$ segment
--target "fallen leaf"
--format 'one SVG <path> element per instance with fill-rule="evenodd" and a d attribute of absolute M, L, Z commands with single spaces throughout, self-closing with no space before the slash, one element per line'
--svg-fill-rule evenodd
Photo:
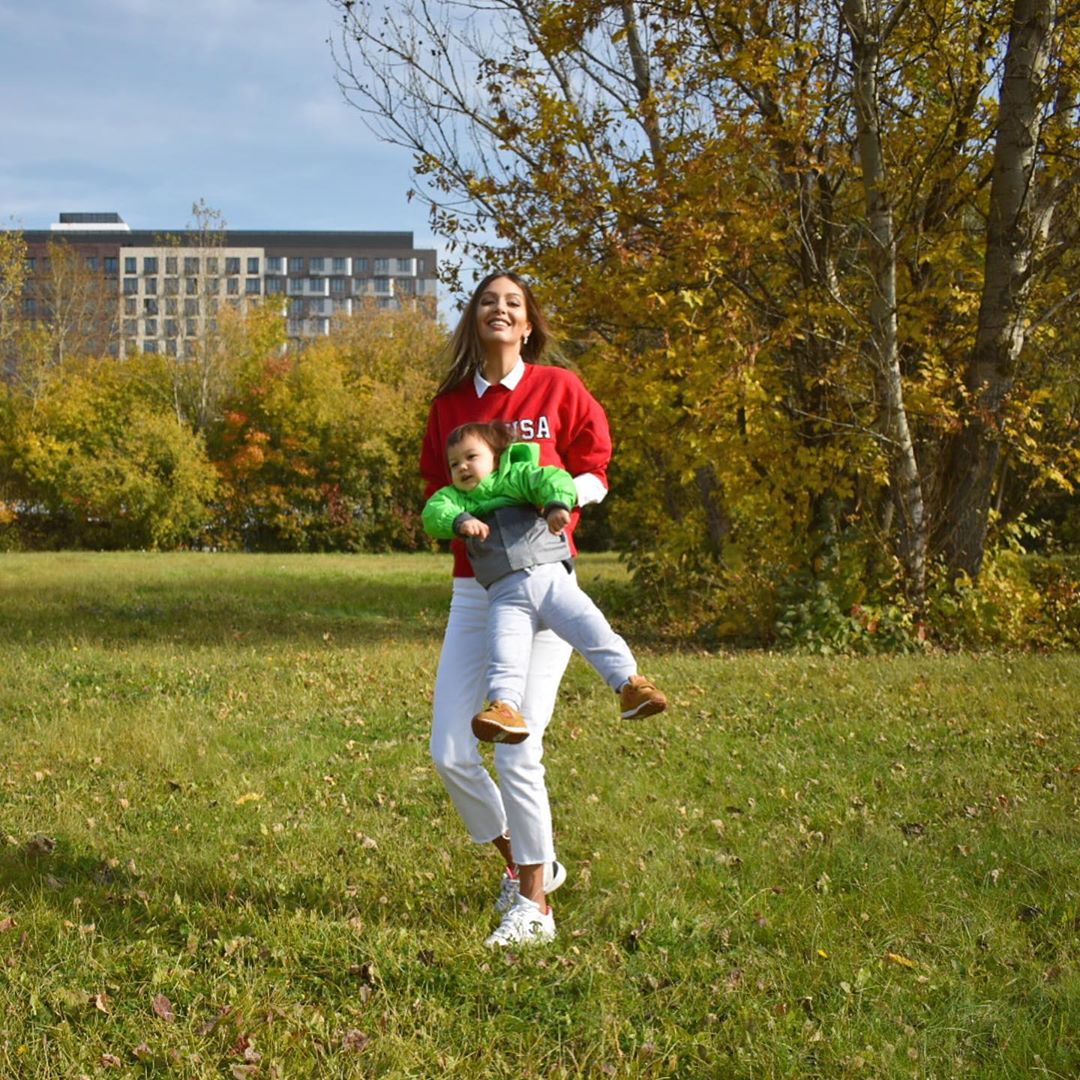
<path fill-rule="evenodd" d="M 14 918 L 10 916 L 0 919 L 0 932 L 6 931 L 15 928 L 17 924 Z"/>
<path fill-rule="evenodd" d="M 164 994 L 157 994 L 153 999 L 152 1005 L 154 1013 L 162 1019 L 168 1022 L 172 1022 L 175 1018 L 174 1010 L 171 1002 Z"/>
<path fill-rule="evenodd" d="M 262 794 L 254 792 L 249 792 L 242 795 L 236 799 L 234 805 L 239 806 L 248 803 L 261 800 L 263 798 Z"/>
<path fill-rule="evenodd" d="M 824 959 L 828 959 L 829 955 L 827 951 L 819 948 L 816 952 L 818 956 Z"/>
<path fill-rule="evenodd" d="M 56 848 L 56 840 L 41 834 L 33 836 L 27 843 L 25 849 L 28 855 L 37 856 L 42 856 L 50 854 Z"/>
<path fill-rule="evenodd" d="M 891 952 L 885 952 L 885 959 L 894 964 L 911 969 L 917 967 L 917 962 L 909 959 L 901 955 Z"/>
<path fill-rule="evenodd" d="M 103 1067 L 109 1067 L 118 1068 L 122 1067 L 121 1059 L 115 1055 L 110 1053 L 101 1054 L 100 1063 Z"/>
<path fill-rule="evenodd" d="M 355 1029 L 346 1032 L 341 1041 L 341 1049 L 345 1051 L 358 1053 L 364 1050 L 369 1040 L 369 1036 L 362 1031 Z"/>
<path fill-rule="evenodd" d="M 628 934 L 625 943 L 625 947 L 627 951 L 632 952 L 636 951 L 640 946 L 641 939 L 650 925 L 650 919 L 644 919 L 634 928 Z"/>
<path fill-rule="evenodd" d="M 144 1042 L 133 1048 L 132 1053 L 139 1061 L 145 1061 L 152 1057 L 153 1052 L 149 1046 Z"/>
<path fill-rule="evenodd" d="M 223 1020 L 229 1016 L 232 1012 L 232 1006 L 224 1006 L 219 1011 L 215 1017 L 206 1021 L 196 1029 L 196 1033 L 200 1036 L 205 1036 L 211 1034 Z"/>
<path fill-rule="evenodd" d="M 98 1011 L 108 1016 L 111 1009 L 111 1003 L 106 992 L 102 992 L 90 996 L 90 1004 Z"/>

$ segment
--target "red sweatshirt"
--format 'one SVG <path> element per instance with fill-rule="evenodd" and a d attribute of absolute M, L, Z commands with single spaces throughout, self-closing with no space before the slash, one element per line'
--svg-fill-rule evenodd
<path fill-rule="evenodd" d="M 420 458 L 420 471 L 426 482 L 425 498 L 450 482 L 445 442 L 451 431 L 463 423 L 500 421 L 515 425 L 520 439 L 540 444 L 540 465 L 556 465 L 576 476 L 592 472 L 606 485 L 606 469 L 612 452 L 607 416 L 576 374 L 561 368 L 525 363 L 523 376 L 513 391 L 500 384 L 489 387 L 481 398 L 477 396 L 472 375 L 432 402 Z M 473 576 L 462 540 L 451 541 L 455 577 Z M 576 507 L 567 530 L 572 554 L 577 552 L 571 535 L 581 513 Z"/>

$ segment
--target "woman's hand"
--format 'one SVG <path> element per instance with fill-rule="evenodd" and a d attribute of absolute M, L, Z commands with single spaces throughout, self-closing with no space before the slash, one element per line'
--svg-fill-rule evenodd
<path fill-rule="evenodd" d="M 561 534 L 570 522 L 571 518 L 571 513 L 567 510 L 558 508 L 551 511 L 546 517 L 547 524 L 550 532 L 557 535 Z"/>
<path fill-rule="evenodd" d="M 490 530 L 489 526 L 484 522 L 478 519 L 473 518 L 462 522 L 457 531 L 459 535 L 464 538 L 475 538 L 483 540 L 488 538 Z"/>

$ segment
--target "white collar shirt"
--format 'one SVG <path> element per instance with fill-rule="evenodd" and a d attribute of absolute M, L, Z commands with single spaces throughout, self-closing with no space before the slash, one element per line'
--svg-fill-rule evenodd
<path fill-rule="evenodd" d="M 525 363 L 520 357 L 514 367 L 497 383 L 512 391 L 519 384 L 525 373 Z M 478 398 L 483 396 L 488 389 L 493 385 L 487 381 L 478 368 L 474 374 L 474 386 Z"/>

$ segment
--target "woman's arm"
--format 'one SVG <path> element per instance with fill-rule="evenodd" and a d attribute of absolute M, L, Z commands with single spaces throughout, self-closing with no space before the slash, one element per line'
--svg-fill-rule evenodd
<path fill-rule="evenodd" d="M 607 416 L 602 407 L 576 376 L 570 375 L 572 381 L 568 389 L 566 414 L 560 426 L 556 446 L 565 468 L 573 476 L 576 489 L 578 507 L 600 502 L 607 494 L 606 470 L 611 458 L 612 446 Z"/>

